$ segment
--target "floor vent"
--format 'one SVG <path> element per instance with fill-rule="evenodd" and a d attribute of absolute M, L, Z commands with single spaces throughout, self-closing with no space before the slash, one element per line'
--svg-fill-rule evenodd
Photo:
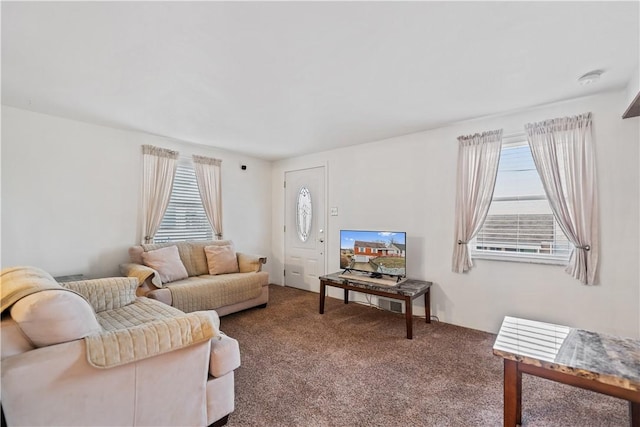
<path fill-rule="evenodd" d="M 397 313 L 404 313 L 403 304 L 401 301 L 397 301 L 395 300 L 378 297 L 378 305 L 381 309 Z"/>

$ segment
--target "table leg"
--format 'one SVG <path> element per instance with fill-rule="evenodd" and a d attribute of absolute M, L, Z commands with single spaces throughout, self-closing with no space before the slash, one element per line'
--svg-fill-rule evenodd
<path fill-rule="evenodd" d="M 344 289 L 344 304 L 348 304 L 349 292 L 349 290 L 348 289 Z"/>
<path fill-rule="evenodd" d="M 319 302 L 319 313 L 322 314 L 324 313 L 325 297 L 325 289 L 326 287 L 324 281 L 320 281 Z"/>
<path fill-rule="evenodd" d="M 518 362 L 506 359 L 504 361 L 504 427 L 514 427 L 517 425 L 521 424 L 521 400 L 522 374 L 518 368 Z"/>
<path fill-rule="evenodd" d="M 405 303 L 406 321 L 407 339 L 412 339 L 413 331 L 412 333 L 413 327 L 412 308 L 412 304 L 411 297 L 405 297 Z"/>
<path fill-rule="evenodd" d="M 426 323 L 431 323 L 430 316 L 431 318 L 430 301 L 430 289 L 427 289 L 427 290 L 424 296 L 425 302 L 425 307 Z"/>
<path fill-rule="evenodd" d="M 640 427 L 640 403 L 634 402 L 629 402 L 629 406 L 630 426 L 633 427 Z"/>

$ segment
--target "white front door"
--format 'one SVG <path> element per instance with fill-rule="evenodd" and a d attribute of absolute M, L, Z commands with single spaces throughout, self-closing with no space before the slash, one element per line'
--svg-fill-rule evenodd
<path fill-rule="evenodd" d="M 316 167 L 302 170 L 285 172 L 285 274 L 284 281 L 285 285 L 309 291 L 319 292 L 319 276 L 325 274 L 325 167 Z"/>

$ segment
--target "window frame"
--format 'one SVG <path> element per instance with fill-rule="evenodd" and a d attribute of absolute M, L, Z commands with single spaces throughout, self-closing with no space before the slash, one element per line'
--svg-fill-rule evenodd
<path fill-rule="evenodd" d="M 560 256 L 556 254 L 532 253 L 509 251 L 498 251 L 482 250 L 476 249 L 478 233 L 468 244 L 470 254 L 472 259 L 526 263 L 537 264 L 556 265 L 567 266 L 574 246 L 569 242 L 569 250 L 567 256 Z M 503 137 L 503 139 L 500 156 L 505 148 L 514 148 L 522 146 L 529 146 L 525 132 L 519 132 Z M 533 196 L 529 195 L 505 196 L 492 197 L 492 205 L 494 200 L 498 202 L 503 201 L 531 201 L 544 200 L 548 202 L 548 198 L 546 194 Z M 554 215 L 553 217 L 554 227 L 564 234 L 558 225 Z"/>
<path fill-rule="evenodd" d="M 189 241 L 206 241 L 215 239 L 215 234 L 207 217 L 203 207 L 199 191 L 193 162 L 190 157 L 179 157 L 177 163 L 173 186 L 170 197 L 169 204 L 164 214 L 160 225 L 154 236 L 154 243 L 165 243 Z M 191 197 L 191 204 L 196 196 L 200 203 L 201 213 L 198 209 L 198 216 L 201 222 L 204 217 L 204 223 L 208 229 L 192 229 L 192 233 L 185 232 L 180 238 L 173 238 L 166 235 L 172 232 L 166 230 L 164 235 L 159 236 L 163 231 L 162 227 L 165 220 L 166 215 L 170 212 L 171 204 L 175 203 L 174 198 L 174 192 L 176 189 L 176 179 L 178 179 L 178 174 L 186 169 L 190 177 L 193 176 L 193 180 L 189 182 L 191 187 L 187 197 Z M 179 197 L 184 199 L 185 193 L 181 193 Z M 182 206 L 188 206 L 188 203 L 184 203 Z M 202 233 L 202 238 L 197 235 Z"/>

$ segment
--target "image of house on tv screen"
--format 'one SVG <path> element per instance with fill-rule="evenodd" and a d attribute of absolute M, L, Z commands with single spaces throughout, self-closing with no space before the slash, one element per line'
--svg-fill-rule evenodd
<path fill-rule="evenodd" d="M 340 257 L 340 269 L 352 270 L 396 276 L 406 276 L 406 233 L 402 232 L 367 231 L 341 230 L 340 235 L 341 246 Z"/>

